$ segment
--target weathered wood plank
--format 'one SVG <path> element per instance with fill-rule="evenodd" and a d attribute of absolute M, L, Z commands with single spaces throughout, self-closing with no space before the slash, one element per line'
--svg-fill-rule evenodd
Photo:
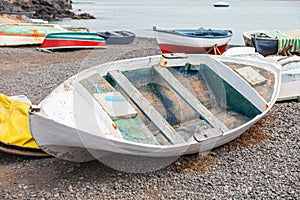
<path fill-rule="evenodd" d="M 110 71 L 109 74 L 113 80 L 117 82 L 119 85 L 133 101 L 144 113 L 153 123 L 162 133 L 170 143 L 174 144 L 186 142 L 160 114 L 148 101 L 134 86 L 125 76 L 124 74 L 118 71 Z"/>
<path fill-rule="evenodd" d="M 194 97 L 192 93 L 185 88 L 169 71 L 167 68 L 159 66 L 153 66 L 154 70 L 164 79 L 177 94 L 182 97 L 182 99 L 194 109 L 206 122 L 212 126 L 212 127 L 221 129 L 224 132 L 228 131 L 228 128 L 218 119 L 198 100 Z"/>
<path fill-rule="evenodd" d="M 244 67 L 235 69 L 236 72 L 240 75 L 252 86 L 257 86 L 263 84 L 268 80 L 260 74 L 260 73 L 256 71 L 252 68 L 248 66 L 249 67 Z"/>

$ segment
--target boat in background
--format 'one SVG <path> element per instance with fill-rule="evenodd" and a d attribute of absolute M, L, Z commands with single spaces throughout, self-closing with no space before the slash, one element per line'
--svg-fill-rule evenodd
<path fill-rule="evenodd" d="M 0 46 L 13 46 L 30 45 L 34 45 L 41 44 L 46 36 L 47 34 L 51 33 L 66 32 L 67 30 L 63 28 L 63 27 L 57 24 L 44 24 L 22 23 L 3 23 L 5 24 L 0 24 Z"/>
<path fill-rule="evenodd" d="M 217 2 L 212 5 L 215 7 L 228 7 L 231 5 L 229 3 L 225 2 Z"/>
<path fill-rule="evenodd" d="M 185 154 L 204 152 L 228 142 L 238 137 L 266 114 L 273 106 L 277 98 L 280 85 L 280 70 L 278 66 L 267 63 L 227 57 L 196 54 L 192 55 L 180 54 L 168 54 L 116 61 L 95 66 L 83 71 L 67 80 L 58 87 L 38 105 L 41 110 L 30 114 L 30 125 L 33 137 L 42 150 L 58 158 L 75 162 L 82 162 L 96 159 L 112 167 L 141 167 L 134 172 L 154 170 L 167 166 L 161 163 L 169 159 Z"/>
<path fill-rule="evenodd" d="M 248 31 L 243 33 L 243 36 L 245 43 L 246 46 L 251 46 L 255 47 L 256 51 L 265 56 L 279 54 L 286 56 L 287 55 L 295 54 L 299 54 L 300 42 L 300 29 L 294 29 L 292 30 L 283 31 L 275 30 L 266 30 L 252 31 Z"/>
<path fill-rule="evenodd" d="M 254 47 L 254 45 L 252 39 L 255 36 L 253 35 L 260 34 L 264 34 L 264 32 L 268 31 L 266 30 L 258 30 L 254 31 L 247 31 L 243 32 L 243 37 L 245 45 L 250 47 Z"/>
<path fill-rule="evenodd" d="M 129 44 L 133 42 L 135 37 L 135 34 L 129 31 L 125 30 L 120 30 L 122 31 L 111 31 L 97 32 L 98 35 L 104 38 L 105 38 L 107 44 Z"/>
<path fill-rule="evenodd" d="M 232 36 L 232 30 L 222 30 L 206 29 L 202 28 L 198 29 L 186 29 L 164 30 L 158 29 L 154 25 L 153 29 L 157 42 L 163 54 L 164 53 L 194 53 L 199 54 L 207 53 L 216 55 L 220 55 L 225 51 L 230 40 Z"/>
<path fill-rule="evenodd" d="M 48 24 L 49 22 L 45 20 L 41 19 L 30 19 L 32 23 L 37 24 Z"/>
<path fill-rule="evenodd" d="M 274 55 L 265 57 L 259 53 L 255 52 L 255 48 L 251 47 L 236 47 L 228 49 L 223 55 L 225 56 L 240 57 L 245 59 L 258 60 L 264 62 L 280 64 L 281 66 L 281 85 L 279 95 L 277 101 L 282 101 L 287 100 L 296 99 L 300 100 L 300 57 L 296 55 L 290 56 L 284 56 Z"/>
<path fill-rule="evenodd" d="M 282 65 L 281 76 L 281 85 L 280 92 L 278 97 L 278 101 L 282 101 L 286 100 L 297 99 L 300 101 L 300 56 L 294 55 L 292 56 L 270 56 L 267 58 L 273 59 L 278 62 Z"/>
<path fill-rule="evenodd" d="M 100 37 L 97 33 L 85 32 L 63 32 L 59 33 L 51 33 L 46 36 L 43 42 L 38 50 L 45 51 L 49 50 L 62 49 L 76 49 L 97 48 L 106 48 L 106 43 L 104 38 Z"/>
<path fill-rule="evenodd" d="M 273 55 L 279 54 L 278 53 L 278 39 L 269 37 L 265 34 L 260 34 L 258 35 L 254 35 L 252 38 L 253 44 L 255 48 L 255 51 L 259 53 L 264 56 Z"/>

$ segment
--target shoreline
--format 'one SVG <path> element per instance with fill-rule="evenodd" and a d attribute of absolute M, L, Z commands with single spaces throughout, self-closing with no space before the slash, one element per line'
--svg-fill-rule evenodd
<path fill-rule="evenodd" d="M 192 199 L 261 198 L 297 198 L 299 194 L 299 164 L 300 160 L 299 151 L 299 140 L 300 102 L 294 101 L 289 101 L 280 103 L 276 103 L 272 110 L 261 120 L 239 138 L 234 141 L 212 150 L 208 155 L 201 157 L 194 155 L 183 156 L 174 163 L 166 168 L 146 174 L 132 174 L 114 170 L 96 161 L 84 163 L 72 163 L 63 161 L 56 158 L 36 158 L 17 156 L 0 152 L 0 198 L 5 199 L 13 198 L 28 199 L 74 199 L 78 198 L 89 199 L 101 199 L 105 198 L 126 199 L 142 198 L 147 199 Z M 161 54 L 155 39 L 145 38 L 136 38 L 132 44 L 126 45 L 108 45 L 108 49 L 102 49 L 71 51 L 59 51 L 51 53 L 38 52 L 34 46 L 28 47 L 10 47 L 0 48 L 0 93 L 7 95 L 26 94 L 33 104 L 37 104 L 62 82 L 80 71 L 101 63 L 130 58 Z"/>

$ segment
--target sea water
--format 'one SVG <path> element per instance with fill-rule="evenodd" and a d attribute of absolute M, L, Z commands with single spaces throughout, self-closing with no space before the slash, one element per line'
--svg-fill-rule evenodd
<path fill-rule="evenodd" d="M 73 0 L 73 10 L 78 13 L 88 12 L 97 18 L 93 20 L 65 20 L 60 23 L 87 27 L 91 30 L 89 31 L 120 30 L 129 30 L 135 33 L 139 37 L 155 37 L 151 27 L 156 26 L 159 28 L 177 29 L 194 28 L 229 29 L 233 31 L 233 37 L 229 44 L 236 45 L 243 45 L 244 43 L 242 35 L 244 31 L 271 29 L 286 30 L 300 28 L 300 0 L 287 0 L 283 1 L 273 0 L 227 0 L 226 2 L 230 4 L 230 7 L 224 8 L 216 8 L 212 5 L 218 0 L 148 0 Z"/>

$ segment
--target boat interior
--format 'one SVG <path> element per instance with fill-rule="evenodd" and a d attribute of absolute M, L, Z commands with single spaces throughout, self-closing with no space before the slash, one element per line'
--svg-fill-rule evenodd
<path fill-rule="evenodd" d="M 193 30 L 174 30 L 174 32 L 182 34 L 187 36 L 192 37 L 215 38 L 222 38 L 231 36 L 231 31 L 217 30 L 205 29 L 203 30 L 201 29 L 197 31 Z"/>
<path fill-rule="evenodd" d="M 119 130 L 123 139 L 140 143 L 160 145 L 165 145 L 176 144 L 186 142 L 193 138 L 200 141 L 219 135 L 236 128 L 246 123 L 262 112 L 250 102 L 232 86 L 225 81 L 213 71 L 206 64 L 193 65 L 187 64 L 183 66 L 169 67 L 164 67 L 157 65 L 148 68 L 144 68 L 122 71 L 117 70 L 108 72 L 104 77 L 98 73 L 93 74 L 78 81 L 98 103 L 99 109 L 103 109 L 113 121 L 113 126 Z M 261 79 L 251 86 L 268 102 L 271 98 L 273 93 L 274 79 L 274 75 L 261 68 L 256 69 Z M 233 63 L 223 63 L 235 70 L 248 68 L 247 66 Z"/>

